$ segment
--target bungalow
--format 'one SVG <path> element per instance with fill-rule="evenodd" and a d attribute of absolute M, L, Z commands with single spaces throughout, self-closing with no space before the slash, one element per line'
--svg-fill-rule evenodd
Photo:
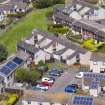
<path fill-rule="evenodd" d="M 32 36 L 28 38 L 24 41 L 21 42 L 17 44 L 17 54 L 19 57 L 25 59 L 23 60 L 27 60 L 31 58 L 32 61 L 30 62 L 34 62 L 36 64 L 39 62 L 37 61 L 43 60 L 44 62 L 49 60 L 54 59 L 61 61 L 69 65 L 71 65 L 78 62 L 79 63 L 83 65 L 89 65 L 89 63 L 90 59 L 88 57 L 86 60 L 86 56 L 90 57 L 91 56 L 91 52 L 88 51 L 84 49 L 80 48 L 76 45 L 61 37 L 53 35 L 54 34 L 49 35 L 49 33 L 40 31 L 41 30 L 34 29 L 32 32 Z M 85 58 L 85 62 L 84 60 Z"/>
<path fill-rule="evenodd" d="M 71 28 L 74 33 L 75 31 L 75 35 L 76 34 L 80 33 L 81 34 L 83 39 L 85 39 L 92 38 L 96 40 L 96 44 L 98 42 L 104 42 L 105 40 L 105 27 L 104 29 L 105 25 L 104 23 L 105 17 L 105 9 L 101 7 L 94 6 L 90 4 L 86 3 L 83 1 L 78 0 L 74 0 L 70 5 L 64 8 L 56 6 L 54 6 L 54 11 L 53 18 L 55 25 L 56 23 L 58 24 L 62 24 L 67 26 Z"/>
<path fill-rule="evenodd" d="M 82 79 L 82 89 L 86 91 L 86 90 L 89 91 L 90 95 L 97 97 L 98 95 L 104 91 L 105 91 L 105 75 L 101 73 L 97 73 L 87 72 L 88 73 L 84 73 L 84 77 Z"/>
<path fill-rule="evenodd" d="M 93 53 L 90 60 L 90 71 L 94 72 L 95 73 L 105 73 L 105 54 L 103 53 L 104 54 L 100 53 L 102 54 L 98 53 Z"/>

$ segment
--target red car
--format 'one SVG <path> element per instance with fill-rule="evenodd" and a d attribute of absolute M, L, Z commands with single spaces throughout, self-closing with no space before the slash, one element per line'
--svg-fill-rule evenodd
<path fill-rule="evenodd" d="M 44 86 L 52 87 L 51 86 L 53 85 L 51 83 L 45 82 L 41 82 L 40 84 Z"/>

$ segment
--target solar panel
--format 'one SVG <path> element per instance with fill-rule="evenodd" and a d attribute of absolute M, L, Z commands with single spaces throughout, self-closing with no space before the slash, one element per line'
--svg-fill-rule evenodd
<path fill-rule="evenodd" d="M 19 65 L 22 64 L 23 60 L 17 57 L 16 56 L 13 60 L 13 62 L 14 62 Z"/>
<path fill-rule="evenodd" d="M 5 75 L 7 75 L 12 71 L 10 69 L 4 66 L 4 67 L 0 69 L 0 72 Z"/>
<path fill-rule="evenodd" d="M 17 66 L 16 64 L 11 61 L 9 62 L 4 66 L 8 66 L 7 67 L 14 70 Z"/>
<path fill-rule="evenodd" d="M 87 97 L 83 96 L 75 96 L 73 100 L 73 105 L 92 105 L 93 103 L 93 98 L 91 97 L 85 96 Z"/>
<path fill-rule="evenodd" d="M 98 73 L 100 74 L 90 73 L 84 73 L 84 78 L 92 79 L 95 78 L 99 78 L 97 79 L 101 80 L 105 79 L 105 75 Z"/>
<path fill-rule="evenodd" d="M 96 81 L 92 81 L 91 85 L 90 86 L 91 89 L 97 89 L 99 82 Z"/>

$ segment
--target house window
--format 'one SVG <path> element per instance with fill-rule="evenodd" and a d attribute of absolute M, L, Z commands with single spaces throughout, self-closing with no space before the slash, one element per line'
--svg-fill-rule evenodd
<path fill-rule="evenodd" d="M 28 101 L 28 104 L 31 104 L 31 101 Z"/>
<path fill-rule="evenodd" d="M 93 65 L 97 65 L 97 62 L 93 62 Z"/>

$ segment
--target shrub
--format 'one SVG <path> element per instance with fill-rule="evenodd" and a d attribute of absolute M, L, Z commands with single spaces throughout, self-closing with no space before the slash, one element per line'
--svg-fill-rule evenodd
<path fill-rule="evenodd" d="M 45 66 L 44 60 L 43 62 L 42 60 L 38 62 L 38 66 Z"/>
<path fill-rule="evenodd" d="M 7 51 L 5 46 L 4 45 L 0 45 L 0 62 L 3 62 L 1 61 L 6 60 L 7 56 L 8 56 L 8 51 Z"/>
<path fill-rule="evenodd" d="M 16 95 L 11 95 L 9 98 L 8 102 L 7 100 L 7 105 L 14 105 L 16 102 L 18 98 L 18 96 Z"/>
<path fill-rule="evenodd" d="M 28 70 L 22 69 L 18 69 L 16 72 L 16 77 L 15 77 L 17 81 L 26 82 L 28 83 L 32 81 L 36 81 L 36 80 L 40 79 L 41 75 L 42 74 L 35 70 Z"/>

